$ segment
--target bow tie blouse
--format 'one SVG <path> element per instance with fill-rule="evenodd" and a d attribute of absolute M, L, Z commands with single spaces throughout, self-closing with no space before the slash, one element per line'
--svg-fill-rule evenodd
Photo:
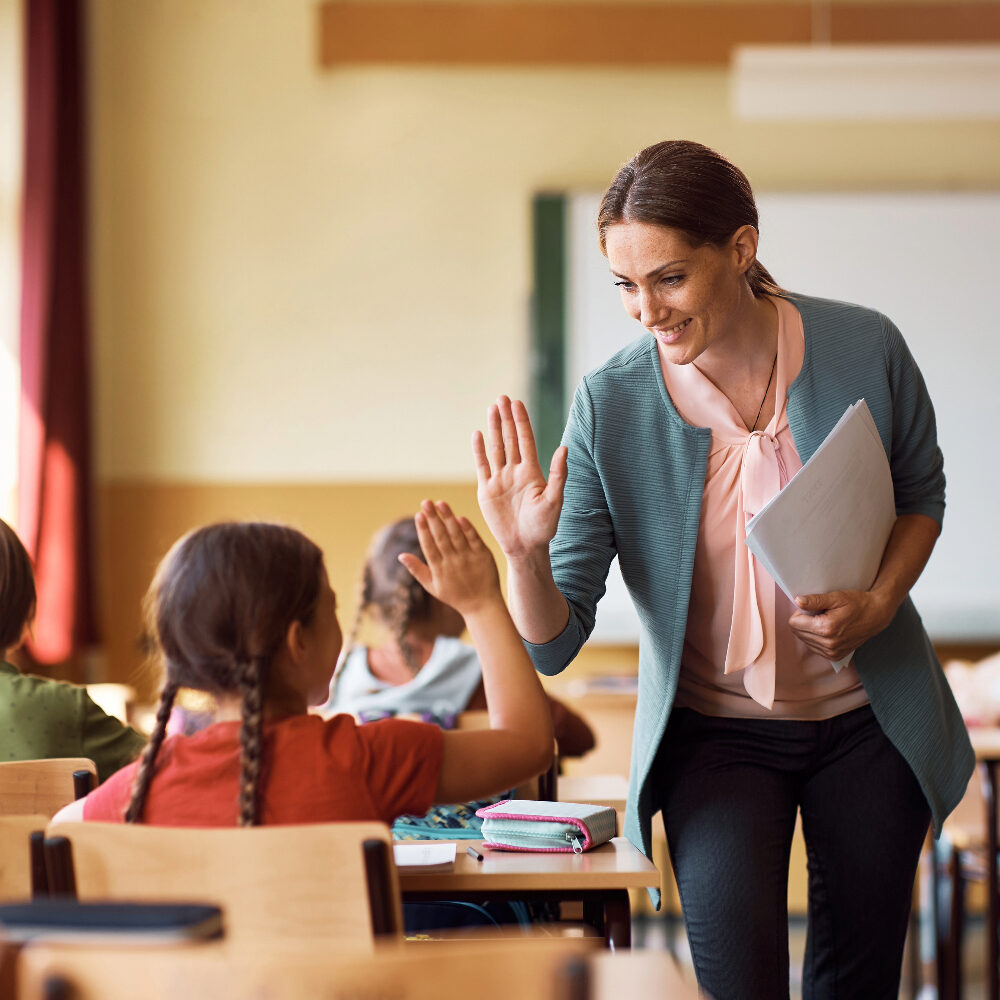
<path fill-rule="evenodd" d="M 710 428 L 712 433 L 695 558 L 683 659 L 676 703 L 709 715 L 737 717 L 780 717 L 811 720 L 829 718 L 868 703 L 853 663 L 837 674 L 827 660 L 809 651 L 786 624 L 796 609 L 745 544 L 745 524 L 802 468 L 784 408 L 788 388 L 801 369 L 804 353 L 802 318 L 791 301 L 771 298 L 778 313 L 775 413 L 766 426 L 750 433 L 732 403 L 695 365 L 673 365 L 660 359 L 666 388 L 680 415 L 691 425 Z"/>

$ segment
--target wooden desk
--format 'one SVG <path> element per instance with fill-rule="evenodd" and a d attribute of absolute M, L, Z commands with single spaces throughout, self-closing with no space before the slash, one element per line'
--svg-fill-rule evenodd
<path fill-rule="evenodd" d="M 478 901 L 486 899 L 538 901 L 581 901 L 584 906 L 584 919 L 602 933 L 611 948 L 629 948 L 631 915 L 628 889 L 660 887 L 660 872 L 627 839 L 619 837 L 583 854 L 494 851 L 482 848 L 482 841 L 459 841 L 454 868 L 440 871 L 399 870 L 399 880 L 404 902 L 450 899 Z M 479 863 L 465 851 L 471 845 L 486 857 Z"/>

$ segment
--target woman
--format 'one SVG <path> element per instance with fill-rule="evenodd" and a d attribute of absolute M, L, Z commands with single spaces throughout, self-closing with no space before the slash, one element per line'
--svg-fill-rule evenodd
<path fill-rule="evenodd" d="M 908 593 L 931 553 L 944 511 L 944 479 L 932 408 L 922 378 L 897 329 L 883 316 L 858 306 L 786 294 L 757 260 L 757 211 L 745 175 L 717 153 L 691 141 L 669 141 L 644 149 L 618 173 L 602 200 L 598 235 L 627 312 L 649 331 L 582 380 L 546 484 L 524 406 L 502 397 L 488 415 L 488 444 L 478 432 L 474 440 L 481 510 L 508 559 L 508 595 L 514 619 L 540 672 L 556 674 L 572 660 L 590 633 L 610 563 L 617 554 L 641 624 L 639 679 L 626 833 L 649 854 L 651 816 L 661 808 L 699 984 L 717 1000 L 788 996 L 787 893 L 788 858 L 797 812 L 801 811 L 811 874 L 803 996 L 896 997 L 915 867 L 930 818 L 937 829 L 965 790 L 974 763 L 965 728 Z M 871 589 L 801 596 L 792 605 L 745 547 L 745 522 L 807 461 L 847 407 L 862 397 L 872 411 L 892 469 L 897 519 Z M 829 663 L 854 650 L 852 662 L 837 674 Z"/>

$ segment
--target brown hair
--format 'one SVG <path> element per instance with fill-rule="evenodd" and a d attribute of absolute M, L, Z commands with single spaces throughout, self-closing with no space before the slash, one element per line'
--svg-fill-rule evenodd
<path fill-rule="evenodd" d="M 758 229 L 758 214 L 751 187 L 742 171 L 716 151 L 690 140 L 667 140 L 643 149 L 620 169 L 603 196 L 598 215 L 598 231 L 601 250 L 606 253 L 607 228 L 618 223 L 639 222 L 681 230 L 694 247 L 706 245 L 723 246 L 736 230 L 747 224 Z M 779 294 L 783 291 L 759 260 L 755 260 L 745 275 L 754 295 Z"/>
<path fill-rule="evenodd" d="M 414 674 L 420 669 L 407 636 L 412 624 L 426 621 L 432 617 L 435 600 L 397 559 L 400 554 L 407 553 L 423 558 L 414 520 L 411 516 L 395 521 L 379 531 L 374 539 L 363 570 L 361 592 L 358 610 L 341 663 L 345 661 L 355 643 L 365 611 L 375 609 L 399 646 L 405 662 Z"/>
<path fill-rule="evenodd" d="M 31 559 L 16 533 L 6 522 L 0 519 L 0 654 L 17 645 L 27 624 L 33 619 L 36 607 L 36 590 Z"/>
<path fill-rule="evenodd" d="M 181 687 L 203 690 L 215 695 L 237 693 L 242 699 L 241 766 L 239 789 L 239 825 L 256 825 L 261 768 L 263 706 L 270 667 L 293 621 L 310 624 L 318 601 L 323 560 L 321 550 L 298 530 L 270 523 L 225 522 L 195 530 L 176 542 L 159 566 L 145 599 L 147 628 L 164 662 L 165 679 L 153 733 L 140 761 L 125 820 L 139 822 L 175 696 Z"/>

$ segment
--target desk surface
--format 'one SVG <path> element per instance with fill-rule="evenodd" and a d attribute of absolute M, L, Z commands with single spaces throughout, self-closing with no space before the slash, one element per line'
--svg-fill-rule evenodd
<path fill-rule="evenodd" d="M 620 837 L 582 854 L 502 851 L 483 849 L 481 840 L 458 842 L 456 862 L 453 868 L 423 872 L 416 869 L 400 869 L 399 880 L 402 892 L 473 891 L 540 891 L 599 890 L 660 887 L 660 872 L 626 839 Z M 465 851 L 471 845 L 484 855 L 485 860 L 479 863 Z"/>

